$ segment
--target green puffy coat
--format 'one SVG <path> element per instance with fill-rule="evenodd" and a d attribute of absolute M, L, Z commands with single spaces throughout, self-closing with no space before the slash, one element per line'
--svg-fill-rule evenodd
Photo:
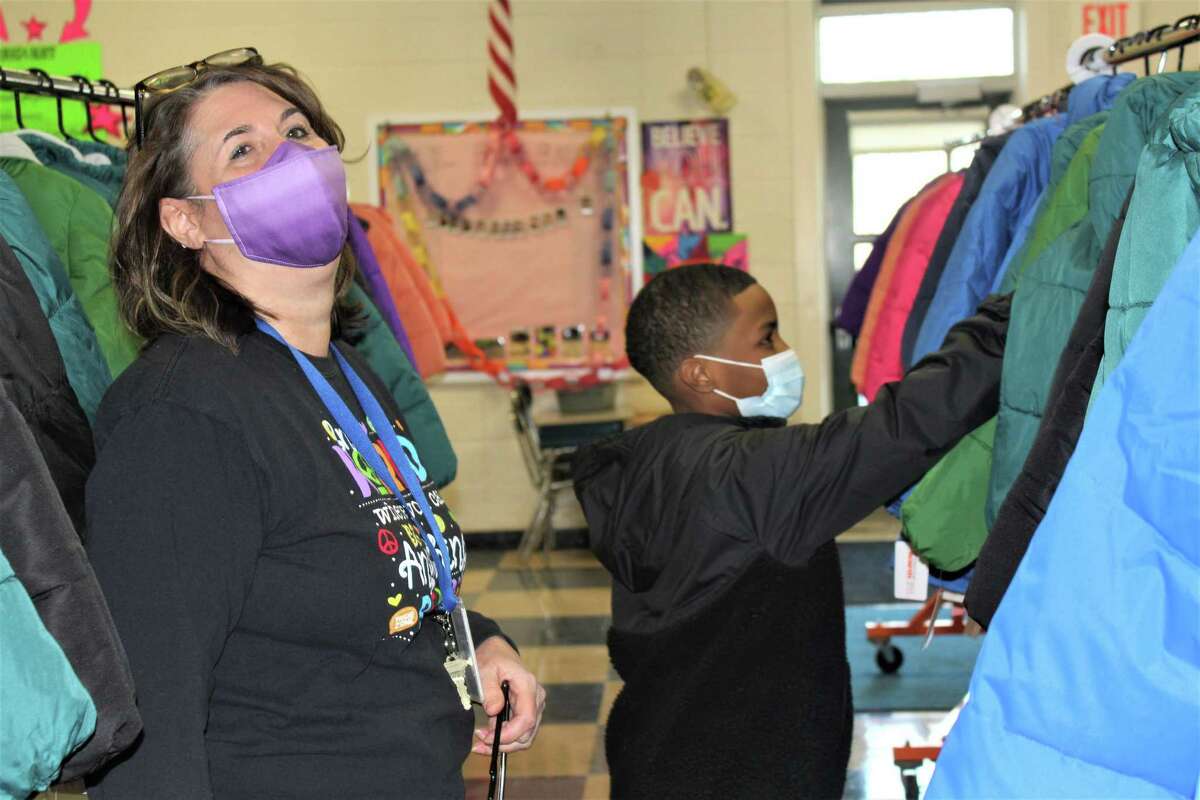
<path fill-rule="evenodd" d="M 994 417 L 963 439 L 930 470 L 901 507 L 902 528 L 915 553 L 928 563 L 944 571 L 955 572 L 974 564 L 988 532 L 984 521 L 984 508 L 987 497 L 987 483 L 979 479 L 978 463 L 990 463 L 996 422 Z"/>
<path fill-rule="evenodd" d="M 141 343 L 119 318 L 117 303 L 108 268 L 109 245 L 112 228 L 112 211 L 101 197 L 75 180 L 38 164 L 20 159 L 0 158 L 0 168 L 17 184 L 54 249 L 65 266 L 72 286 L 95 332 L 111 374 L 115 378 L 137 357 Z"/>
<path fill-rule="evenodd" d="M 1121 95 L 1111 111 L 1108 123 L 1082 146 L 1095 152 L 1087 182 L 1086 214 L 1031 263 L 1017 287 L 1013 302 L 1013 326 L 1007 343 L 985 521 L 990 526 L 1020 471 L 1037 435 L 1054 372 L 1096 268 L 1103 246 L 1138 171 L 1139 157 L 1169 110 L 1185 94 L 1200 86 L 1200 73 L 1178 73 L 1151 77 L 1135 83 Z M 1173 265 L 1190 237 L 1190 231 L 1165 259 Z"/>
<path fill-rule="evenodd" d="M 1115 259 L 1105 330 L 1104 351 L 1092 396 L 1093 400 L 1108 377 L 1113 372 L 1181 255 L 1200 226 L 1200 80 L 1192 89 L 1177 100 L 1160 120 L 1140 156 L 1134 193 Z M 1182 342 L 1181 346 L 1194 347 L 1196 342 Z"/>
<path fill-rule="evenodd" d="M 37 296 L 41 310 L 46 317 L 63 360 L 68 379 L 89 421 L 93 421 L 102 398 L 112 379 L 91 325 L 68 280 L 66 271 L 17 185 L 0 169 L 0 234 L 11 247 Z"/>
<path fill-rule="evenodd" d="M 420 376 L 411 364 L 392 332 L 369 297 L 357 284 L 353 284 L 347 297 L 351 305 L 360 306 L 367 319 L 364 327 L 358 331 L 354 348 L 365 358 L 372 369 L 388 388 L 409 427 L 414 442 L 431 479 L 441 488 L 454 481 L 457 470 L 457 459 L 437 410 Z"/>

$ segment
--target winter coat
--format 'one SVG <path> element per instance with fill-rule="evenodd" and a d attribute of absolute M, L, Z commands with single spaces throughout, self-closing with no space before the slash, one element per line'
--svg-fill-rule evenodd
<path fill-rule="evenodd" d="M 894 216 L 885 231 L 875 239 L 869 256 L 852 280 L 841 303 L 835 323 L 837 327 L 857 338 L 861 332 L 871 294 L 889 244 L 908 204 L 907 202 Z"/>
<path fill-rule="evenodd" d="M 911 370 L 902 381 L 884 387 L 873 404 L 836 413 L 818 425 L 783 426 L 782 421 L 678 413 L 577 453 L 574 485 L 589 524 L 591 548 L 614 577 L 609 653 L 624 684 L 607 721 L 606 746 L 614 798 L 841 797 L 849 751 L 852 717 L 841 583 L 834 538 L 908 485 L 958 439 L 993 413 L 1007 321 L 1008 298 L 992 298 L 972 317 L 953 329 L 944 348 Z"/>
<path fill-rule="evenodd" d="M 914 300 L 912 309 L 906 322 L 902 342 L 902 363 L 906 369 L 916 362 L 913 356 L 917 337 L 948 260 L 970 209 L 978 197 L 987 176 L 1011 134 L 1007 133 L 986 138 L 981 142 L 964 174 L 964 182 L 959 194 L 949 212 Z"/>
<path fill-rule="evenodd" d="M 973 576 L 965 594 L 966 609 L 972 618 L 987 629 L 1027 549 L 1035 531 L 1042 520 L 1078 441 L 1104 346 L 1104 326 L 1108 308 L 1108 298 L 1116 252 L 1132 192 L 1131 190 L 1113 225 L 1081 308 L 1057 366 L 1039 429 L 1022 469 L 999 509 L 995 520 L 978 554 Z"/>
<path fill-rule="evenodd" d="M 1115 218 L 1133 182 L 1143 147 L 1188 86 L 1195 87 L 1200 74 L 1176 73 L 1139 82 L 1120 97 L 1101 133 L 1093 132 L 1081 147 L 1073 166 L 1090 151 L 1095 151 L 1091 166 L 1082 165 L 1087 192 L 1076 204 L 1086 206 L 1086 213 L 1030 263 L 1014 295 L 1014 338 L 1006 360 L 985 519 L 992 524 L 1036 437 L 1053 374 Z M 1193 231 L 1177 229 L 1174 248 L 1157 254 L 1163 273 L 1178 255 Z M 1139 208 L 1136 197 L 1131 208 Z"/>
<path fill-rule="evenodd" d="M 989 481 L 993 468 L 995 441 L 1001 427 L 1000 419 L 974 432 L 943 460 L 947 463 L 928 475 L 913 494 L 919 501 L 912 505 L 912 496 L 906 499 L 902 514 L 904 534 L 937 560 L 952 554 L 955 567 L 930 562 L 944 569 L 960 569 L 968 565 L 971 554 L 977 554 L 989 531 Z M 1128 76 L 1111 79 L 1091 79 L 1075 89 L 1066 122 L 1078 118 L 1056 142 L 1052 154 L 1057 184 L 1047 184 L 1050 194 L 1038 205 L 1046 213 L 1030 224 L 1037 237 L 1043 237 L 1082 217 L 1087 207 L 1090 168 L 1099 134 L 1090 139 L 1097 125 L 1104 121 L 1103 111 L 1087 114 L 1118 96 L 1123 102 L 1129 93 L 1118 94 L 1116 90 L 1129 84 Z M 1037 363 L 1030 365 L 1028 356 L 1010 347 L 1006 354 L 1006 371 L 1018 364 L 1030 370 L 1052 371 L 1074 316 L 1042 309 L 1052 320 L 1038 320 L 1034 323 L 1054 332 L 1065 318 L 1065 328 L 1057 338 L 1047 334 L 1050 344 L 1029 336 L 1029 329 L 1013 330 L 1034 347 L 1047 347 Z M 1069 238 L 1065 233 L 1038 256 L 1063 272 L 1073 263 L 1083 275 L 1083 292 L 1096 261 L 1096 254 L 1063 256 L 1054 248 Z M 1093 186 L 1107 186 L 1110 180 L 1101 178 Z M 1120 207 L 1103 202 L 1103 209 Z M 1039 239 L 1035 238 L 1030 246 L 1037 247 Z M 989 279 L 994 282 L 999 272 Z"/>
<path fill-rule="evenodd" d="M 1174 103 L 1159 122 L 1142 153 L 1138 163 L 1136 185 L 1116 257 L 1109 299 L 1109 312 L 1105 327 L 1105 347 L 1097 378 L 1097 390 L 1112 374 L 1171 272 L 1174 263 L 1200 227 L 1200 73 L 1188 73 L 1198 81 Z"/>
<path fill-rule="evenodd" d="M 1050 158 L 1054 142 L 1066 127 L 1063 120 L 1055 117 L 1036 120 L 1013 132 L 987 178 L 962 227 L 925 316 L 914 350 L 914 360 L 936 350 L 950 325 L 970 312 L 991 286 L 1023 213 L 1037 201 L 1049 178 Z"/>
<path fill-rule="evenodd" d="M 33 435 L 72 523 L 80 530 L 84 524 L 84 485 L 95 460 L 91 429 L 67 377 L 53 334 L 41 309 L 34 288 L 13 251 L 0 236 L 0 379 L 9 400 L 23 416 Z"/>
<path fill-rule="evenodd" d="M 32 150 L 41 164 L 73 179 L 100 195 L 111 208 L 115 208 L 122 184 L 125 171 L 124 163 L 118 164 L 111 163 L 106 165 L 79 159 L 64 143 L 52 141 L 46 138 L 26 133 L 18 135 Z"/>
<path fill-rule="evenodd" d="M 914 351 L 914 359 L 938 348 L 949 326 L 970 312 L 991 289 L 1008 250 L 1028 209 L 1036 203 L 1049 180 L 1053 145 L 1066 128 L 1108 107 L 1129 81 L 1124 76 L 1097 76 L 1073 88 L 1067 114 L 1032 121 L 1013 133 L 989 175 L 964 225 L 923 322 Z"/>
<path fill-rule="evenodd" d="M 358 261 L 358 274 L 367 293 L 371 298 L 384 321 L 403 350 L 411 356 L 412 351 L 408 333 L 398 311 L 387 280 L 380 267 L 373 250 L 353 212 L 348 209 L 349 223 L 348 241 Z"/>
<path fill-rule="evenodd" d="M 861 394 L 865 384 L 867 354 L 871 348 L 883 300 L 891 291 L 892 280 L 900 255 L 903 251 L 909 234 L 921 213 L 921 209 L 930 197 L 930 193 L 937 180 L 925 186 L 912 200 L 906 204 L 888 244 L 879 269 L 879 273 L 873 285 L 856 346 L 851 366 L 851 379 Z"/>
<path fill-rule="evenodd" d="M 902 534 L 917 555 L 932 567 L 944 572 L 957 572 L 972 566 L 988 533 L 984 520 L 987 487 L 976 464 L 990 464 L 996 422 L 994 417 L 965 437 L 924 476 L 914 489 L 904 499 L 900 509 Z"/>
<path fill-rule="evenodd" d="M 1015 241 L 997 278 L 998 290 L 1013 291 L 1029 263 L 1087 212 L 1087 175 L 1077 167 L 1071 183 L 1066 188 L 1062 185 L 1080 148 L 1093 132 L 1107 121 L 1108 112 L 1100 112 L 1068 128 L 1056 143 L 1053 153 L 1051 179 L 1019 242 Z M 1090 145 L 1094 155 L 1095 143 Z"/>
<path fill-rule="evenodd" d="M 1119 362 L 1098 393 L 1058 490 L 993 620 L 974 669 L 969 700 L 941 750 L 928 799 L 1053 797 L 1194 799 L 1200 780 L 1200 640 L 1196 635 L 1200 602 L 1200 430 L 1200 237 L 1194 237 Z M 1136 207 L 1131 206 L 1122 245 Z"/>
<path fill-rule="evenodd" d="M 72 286 L 92 326 L 112 376 L 117 377 L 137 356 L 141 342 L 125 325 L 119 316 L 116 297 L 108 267 L 112 221 L 112 211 L 101 197 L 75 180 L 28 161 L 0 157 L 0 168 L 17 184 L 66 270 Z"/>
<path fill-rule="evenodd" d="M 440 487 L 444 487 L 454 480 L 457 470 L 457 458 L 439 414 L 420 376 L 413 367 L 365 291 L 354 284 L 348 297 L 350 304 L 361 307 L 365 321 L 360 329 L 346 338 L 364 358 L 389 391 L 404 418 L 407 422 L 430 478 Z"/>
<path fill-rule="evenodd" d="M 52 333 L 38 306 L 34 291 L 10 248 L 0 238 L 0 379 L 5 407 L 14 412 L 14 430 L 0 429 L 0 515 L 0 548 L 32 599 L 44 625 L 59 645 L 92 698 L 94 735 L 63 766 L 62 779 L 73 779 L 96 770 L 130 746 L 141 729 L 128 663 L 104 598 L 85 555 L 78 533 L 83 531 L 84 485 L 94 460 L 91 430 L 68 382 Z M 34 452 L 24 457 L 26 438 L 34 444 Z"/>
<path fill-rule="evenodd" d="M 5 676 L 0 685 L 0 755 L 0 797 L 25 798 L 48 787 L 58 776 L 63 758 L 91 735 L 96 719 L 94 706 L 59 647 L 42 624 L 25 589 L 0 551 L 0 675 Z M 0 387 L 0 422 L 6 426 L 19 421 L 19 417 L 4 398 Z M 17 456 L 26 458 L 36 456 L 32 441 L 26 437 L 24 444 L 28 449 Z"/>
<path fill-rule="evenodd" d="M 372 281 L 370 276 L 382 276 L 379 263 L 363 229 L 363 225 L 351 212 L 348 227 L 348 242 L 358 263 L 356 278 L 363 289 L 368 292 L 372 291 Z M 392 330 L 392 335 L 410 364 L 415 362 L 412 346 L 406 328 L 401 320 L 399 328 Z M 389 294 L 386 300 L 394 309 L 394 303 Z M 379 313 L 379 306 L 375 304 L 376 313 Z"/>
<path fill-rule="evenodd" d="M 409 337 L 416 366 L 422 377 L 429 377 L 444 372 L 446 368 L 445 346 L 450 338 L 450 327 L 443 305 L 436 299 L 428 277 L 412 258 L 387 210 L 363 204 L 351 204 L 354 215 L 367 223 L 366 234 Z"/>
<path fill-rule="evenodd" d="M 66 271 L 17 185 L 0 169 L 0 235 L 10 246 L 33 288 L 43 314 L 48 320 L 66 369 L 66 373 L 77 398 L 89 421 L 93 420 L 102 398 L 112 379 L 95 334 L 68 280 Z"/>
<path fill-rule="evenodd" d="M 900 379 L 904 373 L 900 354 L 903 331 L 914 298 L 945 220 L 963 184 L 962 175 L 952 174 L 941 180 L 923 196 L 923 202 L 896 261 L 889 292 L 881 297 L 875 333 L 866 356 L 864 384 L 861 390 L 868 400 L 873 399 L 882 385 Z"/>

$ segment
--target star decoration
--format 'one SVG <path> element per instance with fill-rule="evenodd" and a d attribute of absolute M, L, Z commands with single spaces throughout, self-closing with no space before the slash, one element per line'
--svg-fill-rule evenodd
<path fill-rule="evenodd" d="M 114 137 L 119 138 L 123 136 L 122 124 L 122 117 L 109 106 L 103 105 L 94 105 L 90 107 L 92 125 L 95 129 L 106 131 Z"/>
<path fill-rule="evenodd" d="M 31 16 L 29 20 L 23 21 L 21 24 L 27 29 L 27 41 L 41 40 L 43 32 L 47 24 L 39 20 L 35 16 Z"/>

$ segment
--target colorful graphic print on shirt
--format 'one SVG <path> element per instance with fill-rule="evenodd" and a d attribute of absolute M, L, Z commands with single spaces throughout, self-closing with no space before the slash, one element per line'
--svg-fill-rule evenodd
<path fill-rule="evenodd" d="M 435 558 L 441 558 L 436 541 L 429 531 L 419 503 L 414 499 L 391 458 L 368 421 L 363 425 L 396 486 L 401 487 L 403 494 L 399 499 L 336 425 L 328 419 L 322 421 L 325 437 L 352 481 L 351 494 L 358 509 L 373 514 L 376 532 L 370 545 L 373 557 L 384 560 L 386 583 L 382 588 L 380 604 L 381 638 L 397 638 L 409 643 L 416 636 L 426 613 L 441 610 L 442 597 Z M 451 571 L 455 593 L 459 592 L 466 563 L 465 544 L 462 533 L 447 504 L 431 481 L 401 420 L 393 420 L 393 427 L 407 458 L 418 478 L 450 553 Z"/>

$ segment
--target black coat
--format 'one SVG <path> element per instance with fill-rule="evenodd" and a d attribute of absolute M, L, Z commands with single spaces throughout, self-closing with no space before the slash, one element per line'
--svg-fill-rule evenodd
<path fill-rule="evenodd" d="M 997 517 L 979 554 L 964 601 L 970 616 L 984 627 L 988 627 L 1055 493 L 1081 433 L 1098 369 L 1104 353 L 1104 332 L 1115 257 L 1133 189 L 1114 222 L 1086 295 L 1057 366 L 1038 431 L 1021 471 L 997 513 Z"/>
<path fill-rule="evenodd" d="M 69 383 L 54 339 L 28 279 L 8 244 L 0 237 L 0 398 L 4 398 L 0 433 L 0 548 L 32 599 L 44 626 L 59 644 L 97 708 L 97 728 L 91 739 L 65 762 L 61 779 L 70 780 L 94 771 L 129 746 L 141 730 L 128 663 L 106 603 L 77 534 L 83 519 L 83 488 L 94 459 L 91 431 Z"/>
<path fill-rule="evenodd" d="M 686 414 L 673 415 L 577 454 L 575 486 L 589 523 L 592 549 L 614 577 L 610 655 L 625 685 L 609 717 L 606 743 L 614 798 L 841 797 L 849 753 L 852 719 L 841 579 L 834 538 L 915 481 L 961 438 L 995 413 L 1010 298 L 991 298 L 976 315 L 954 327 L 944 348 L 925 359 L 900 382 L 885 386 L 871 406 L 839 412 L 818 425 L 784 426 L 778 421 Z"/>

